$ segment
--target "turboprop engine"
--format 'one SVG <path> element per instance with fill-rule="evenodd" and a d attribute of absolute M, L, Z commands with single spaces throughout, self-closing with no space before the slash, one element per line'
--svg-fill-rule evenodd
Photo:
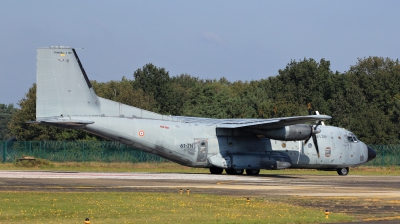
<path fill-rule="evenodd" d="M 261 135 L 262 135 L 268 138 L 276 140 L 289 141 L 308 140 L 312 134 L 316 134 L 320 132 L 320 130 L 316 129 L 309 125 L 305 124 L 299 124 L 295 125 L 291 125 L 276 129 L 256 129 L 258 130 L 253 129 L 250 131 Z"/>

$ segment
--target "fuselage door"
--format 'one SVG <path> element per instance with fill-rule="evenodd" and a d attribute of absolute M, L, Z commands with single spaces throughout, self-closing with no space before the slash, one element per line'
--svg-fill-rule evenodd
<path fill-rule="evenodd" d="M 198 148 L 197 157 L 196 162 L 199 163 L 205 163 L 207 162 L 208 146 L 208 140 L 206 139 L 195 139 L 196 144 L 197 142 Z"/>

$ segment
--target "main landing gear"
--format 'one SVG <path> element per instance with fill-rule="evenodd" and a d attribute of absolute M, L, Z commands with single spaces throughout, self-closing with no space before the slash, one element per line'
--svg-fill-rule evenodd
<path fill-rule="evenodd" d="M 210 169 L 210 173 L 213 174 L 222 174 L 223 170 L 223 168 L 215 167 L 211 167 Z"/>
<path fill-rule="evenodd" d="M 230 175 L 242 175 L 244 173 L 244 169 L 225 169 L 226 173 Z M 247 175 L 258 175 L 260 173 L 260 169 L 247 169 L 245 170 Z M 210 169 L 210 173 L 213 174 L 222 174 L 223 170 L 222 168 L 215 167 L 211 167 Z"/>
<path fill-rule="evenodd" d="M 246 169 L 246 174 L 249 175 L 258 175 L 260 173 L 260 169 Z"/>
<path fill-rule="evenodd" d="M 337 169 L 337 173 L 340 175 L 344 176 L 348 175 L 349 171 L 349 167 L 343 167 L 345 168 L 341 168 Z"/>
<path fill-rule="evenodd" d="M 244 172 L 244 170 L 242 169 L 225 169 L 226 173 L 232 175 L 242 175 Z"/>

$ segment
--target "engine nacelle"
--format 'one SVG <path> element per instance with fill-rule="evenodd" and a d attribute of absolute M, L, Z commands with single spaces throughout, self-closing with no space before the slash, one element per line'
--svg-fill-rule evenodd
<path fill-rule="evenodd" d="M 304 140 L 308 139 L 311 135 L 313 131 L 312 127 L 310 125 L 302 124 L 296 124 L 298 125 L 293 125 L 282 127 L 283 128 L 265 130 L 261 129 L 255 130 L 251 130 L 253 133 L 265 136 L 267 138 L 276 140 L 289 141 L 293 141 Z"/>

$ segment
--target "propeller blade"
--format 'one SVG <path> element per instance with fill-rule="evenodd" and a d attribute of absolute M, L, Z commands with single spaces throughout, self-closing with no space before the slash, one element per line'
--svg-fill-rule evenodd
<path fill-rule="evenodd" d="M 319 150 L 318 145 L 317 139 L 315 134 L 312 134 L 313 141 L 316 149 L 318 158 L 320 158 Z"/>
<path fill-rule="evenodd" d="M 304 142 L 304 144 L 305 146 L 310 139 L 312 137 L 317 153 L 318 158 L 320 158 L 319 150 L 316 134 L 320 133 L 322 131 L 316 127 L 318 127 L 318 126 L 322 124 L 322 121 L 318 121 L 317 125 L 314 128 L 313 125 L 310 125 L 311 130 L 311 134 Z"/>
<path fill-rule="evenodd" d="M 303 145 L 306 145 L 313 134 L 314 132 L 313 126 L 311 125 L 310 124 L 311 131 L 311 135 L 305 140 Z"/>
<path fill-rule="evenodd" d="M 306 145 L 311 137 L 311 135 L 305 140 L 303 145 Z"/>

